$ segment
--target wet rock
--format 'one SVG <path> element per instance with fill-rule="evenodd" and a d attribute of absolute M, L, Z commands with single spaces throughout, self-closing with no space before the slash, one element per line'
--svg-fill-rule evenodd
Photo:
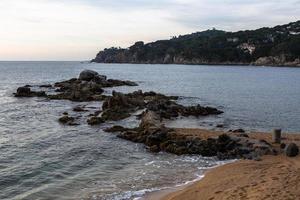
<path fill-rule="evenodd" d="M 123 119 L 130 117 L 130 113 L 143 108 L 145 104 L 142 97 L 137 97 L 135 98 L 130 96 L 131 94 L 127 95 L 113 91 L 112 95 L 114 96 L 107 98 L 104 102 L 102 107 L 103 111 L 102 116 L 104 120 L 110 120 L 115 121 Z"/>
<path fill-rule="evenodd" d="M 289 157 L 294 157 L 298 155 L 299 154 L 299 150 L 298 146 L 294 143 L 289 143 L 291 144 L 288 144 L 285 150 L 286 155 Z"/>
<path fill-rule="evenodd" d="M 128 80 L 125 81 L 113 79 L 108 79 L 107 81 L 103 83 L 104 87 L 110 87 L 125 86 L 138 86 L 138 84 L 132 81 L 128 81 Z"/>
<path fill-rule="evenodd" d="M 139 127 L 132 129 L 120 130 L 119 137 L 128 140 L 135 142 L 142 143 L 149 147 L 149 150 L 154 152 L 163 151 L 178 155 L 189 154 L 195 154 L 209 157 L 216 156 L 220 159 L 234 159 L 238 158 L 253 159 L 257 159 L 263 155 L 275 155 L 276 152 L 272 146 L 268 143 L 266 141 L 253 139 L 242 136 L 232 136 L 224 134 L 216 138 L 209 138 L 205 140 L 201 140 L 200 138 L 178 134 L 171 129 L 164 126 L 159 115 L 155 112 L 147 109 L 142 115 Z"/>
<path fill-rule="evenodd" d="M 15 97 L 45 97 L 47 96 L 45 92 L 43 91 L 35 92 L 37 91 L 30 91 L 32 90 L 28 87 L 20 87 L 17 89 L 17 93 L 14 94 Z"/>
<path fill-rule="evenodd" d="M 50 84 L 44 84 L 46 85 L 41 85 L 38 87 L 43 88 L 51 88 L 53 86 Z"/>
<path fill-rule="evenodd" d="M 101 117 L 91 117 L 91 118 L 87 120 L 87 122 L 89 125 L 93 125 L 92 126 L 101 124 L 105 122 Z"/>
<path fill-rule="evenodd" d="M 123 132 L 128 130 L 128 129 L 121 126 L 114 126 L 109 128 L 108 128 L 103 131 L 108 132 L 113 132 L 111 133 L 118 132 Z"/>
<path fill-rule="evenodd" d="M 155 145 L 154 145 L 150 147 L 149 150 L 154 153 L 156 153 L 160 152 L 160 150 L 159 146 Z"/>
<path fill-rule="evenodd" d="M 224 125 L 222 124 L 218 124 L 217 123 L 216 128 L 224 128 Z"/>
<path fill-rule="evenodd" d="M 71 117 L 67 116 L 69 115 L 66 115 L 62 116 L 60 119 L 59 117 L 59 121 L 60 123 L 68 125 L 68 124 L 71 125 L 72 125 L 75 120 L 75 118 Z"/>
<path fill-rule="evenodd" d="M 85 70 L 80 73 L 79 78 L 73 78 L 69 80 L 58 82 L 54 84 L 56 94 L 52 94 L 48 95 L 48 99 L 63 100 L 67 100 L 83 102 L 88 101 L 101 101 L 107 98 L 105 95 L 102 95 L 103 91 L 103 88 L 107 87 L 124 86 L 124 85 L 129 86 L 134 86 L 138 85 L 135 82 L 129 81 L 118 80 L 110 79 L 107 80 L 106 76 L 100 75 L 96 72 L 91 70 Z M 47 96 L 44 91 L 36 92 L 32 92 L 31 90 L 27 90 L 20 88 L 19 92 L 14 95 L 17 97 L 24 97 L 43 96 Z M 47 85 L 41 85 L 40 88 L 49 88 L 53 86 L 49 84 Z M 30 88 L 28 87 L 22 87 L 25 88 Z"/>
<path fill-rule="evenodd" d="M 73 111 L 76 112 L 86 112 L 86 111 L 83 107 L 79 106 L 77 106 L 73 108 Z"/>
<path fill-rule="evenodd" d="M 19 87 L 17 90 L 17 94 L 20 95 L 24 95 L 22 96 L 28 95 L 28 97 L 31 93 L 31 89 L 28 87 Z"/>

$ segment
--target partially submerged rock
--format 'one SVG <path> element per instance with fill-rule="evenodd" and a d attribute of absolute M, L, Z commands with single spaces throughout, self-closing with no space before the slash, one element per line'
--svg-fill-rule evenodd
<path fill-rule="evenodd" d="M 77 106 L 73 108 L 73 111 L 76 112 L 85 112 L 87 111 L 83 108 L 85 107 L 79 106 Z"/>
<path fill-rule="evenodd" d="M 118 132 L 123 132 L 129 130 L 128 128 L 125 128 L 121 126 L 116 125 L 109 128 L 107 128 L 103 131 L 108 132 L 113 132 L 111 133 Z"/>
<path fill-rule="evenodd" d="M 104 90 L 102 89 L 107 87 L 126 86 L 137 86 L 136 82 L 111 79 L 107 79 L 106 76 L 98 74 L 97 72 L 90 70 L 85 70 L 80 73 L 79 78 L 73 78 L 69 80 L 55 83 L 54 85 L 56 94 L 49 94 L 47 95 L 45 91 L 40 91 L 36 92 L 32 91 L 29 87 L 20 87 L 15 95 L 17 97 L 30 97 L 39 96 L 48 97 L 49 99 L 62 100 L 67 100 L 83 102 L 86 101 L 100 101 L 105 100 L 106 96 L 102 94 Z M 52 88 L 52 85 L 48 84 L 46 85 L 40 85 L 39 88 Z"/>
<path fill-rule="evenodd" d="M 62 116 L 60 119 L 59 117 L 59 122 L 63 124 L 70 125 L 74 123 L 75 119 L 74 117 L 70 117 L 67 115 Z"/>
<path fill-rule="evenodd" d="M 170 96 L 165 96 L 165 95 L 153 92 L 146 92 L 144 93 L 140 90 L 132 93 L 126 94 L 119 93 L 117 92 L 113 92 L 112 97 L 109 97 L 104 101 L 102 109 L 103 109 L 103 119 L 108 120 L 112 120 L 114 121 L 123 119 L 129 117 L 131 113 L 137 110 L 142 109 L 146 109 L 154 112 L 159 115 L 160 119 L 170 119 L 175 118 L 181 115 L 184 116 L 194 116 L 198 117 L 200 116 L 215 115 L 224 113 L 215 108 L 209 107 L 203 107 L 199 105 L 195 106 L 184 106 L 179 104 L 174 101 L 178 97 Z"/>
<path fill-rule="evenodd" d="M 33 91 L 29 88 L 31 87 L 20 87 L 17 89 L 17 93 L 14 94 L 15 97 L 45 97 L 47 96 L 45 92 L 43 91 L 37 91 L 39 92 Z"/>
<path fill-rule="evenodd" d="M 104 123 L 105 121 L 100 117 L 92 116 L 94 117 L 92 117 L 89 119 L 87 121 L 88 124 L 94 126 L 94 125 L 98 125 Z"/>
<path fill-rule="evenodd" d="M 268 154 L 274 155 L 276 152 L 270 144 L 265 141 L 252 139 L 242 136 L 232 136 L 224 134 L 216 138 L 201 139 L 197 137 L 192 137 L 179 134 L 175 132 L 171 129 L 164 126 L 159 115 L 153 111 L 148 110 L 143 113 L 139 127 L 132 129 L 126 129 L 120 128 L 116 129 L 116 132 L 121 132 L 118 137 L 135 142 L 144 144 L 149 147 L 149 150 L 153 152 L 165 151 L 179 155 L 186 154 L 194 154 L 211 157 L 216 156 L 220 159 L 232 159 L 236 158 L 259 159 L 260 156 Z"/>

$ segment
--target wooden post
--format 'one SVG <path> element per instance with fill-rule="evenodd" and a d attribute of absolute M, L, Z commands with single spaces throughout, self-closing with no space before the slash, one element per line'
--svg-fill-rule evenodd
<path fill-rule="evenodd" d="M 281 142 L 281 129 L 274 129 L 272 135 L 272 139 L 274 143 L 276 143 L 280 144 Z"/>

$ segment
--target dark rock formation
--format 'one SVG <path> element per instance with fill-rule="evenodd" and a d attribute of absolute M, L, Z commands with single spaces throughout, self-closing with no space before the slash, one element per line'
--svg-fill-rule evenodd
<path fill-rule="evenodd" d="M 79 80 L 87 81 L 91 81 L 93 80 L 95 82 L 101 82 L 106 80 L 108 78 L 105 76 L 97 74 L 99 73 L 91 70 L 85 70 L 81 72 L 79 76 Z"/>
<path fill-rule="evenodd" d="M 47 96 L 45 92 L 44 91 L 40 91 L 36 92 L 37 91 L 31 91 L 30 87 L 20 87 L 17 89 L 17 93 L 14 94 L 15 97 L 45 97 Z"/>
<path fill-rule="evenodd" d="M 148 92 L 136 91 L 136 92 L 125 94 L 114 92 L 113 93 L 112 97 L 108 97 L 104 102 L 102 107 L 103 111 L 102 117 L 106 120 L 111 120 L 115 121 L 129 117 L 131 113 L 139 109 L 147 109 L 154 112 L 159 115 L 163 119 L 171 119 L 180 116 L 200 116 L 215 115 L 223 113 L 215 108 L 207 107 L 203 107 L 199 105 L 195 106 L 190 106 L 186 107 L 178 104 L 174 101 L 172 101 L 178 97 L 170 96 L 165 96 L 165 95 L 153 92 Z"/>
<path fill-rule="evenodd" d="M 96 117 L 94 116 L 89 119 L 87 121 L 88 124 L 94 126 L 94 125 L 98 125 L 104 123 L 105 121 L 100 117 Z"/>
<path fill-rule="evenodd" d="M 276 152 L 271 145 L 266 142 L 245 137 L 231 136 L 225 134 L 218 137 L 205 140 L 195 137 L 186 136 L 178 134 L 171 129 L 164 126 L 161 122 L 159 115 L 152 111 L 146 111 L 144 113 L 139 127 L 132 129 L 128 129 L 120 127 L 116 129 L 117 132 L 121 132 L 118 137 L 138 143 L 142 143 L 149 147 L 149 150 L 153 152 L 165 151 L 179 155 L 186 154 L 196 154 L 209 157 L 216 156 L 221 159 L 245 158 L 248 159 L 258 159 L 260 156 L 268 154 L 274 155 Z"/>
<path fill-rule="evenodd" d="M 83 107 L 79 106 L 77 106 L 73 108 L 73 111 L 76 112 L 86 112 L 86 111 Z"/>
<path fill-rule="evenodd" d="M 44 84 L 46 85 L 41 85 L 38 87 L 45 88 L 51 88 L 53 86 L 50 84 Z"/>
<path fill-rule="evenodd" d="M 286 155 L 289 157 L 294 157 L 298 155 L 299 154 L 299 150 L 298 146 L 294 143 L 289 143 L 291 144 L 288 144 L 285 150 Z"/>
<path fill-rule="evenodd" d="M 107 128 L 103 131 L 108 132 L 114 133 L 117 132 L 123 132 L 128 130 L 130 130 L 121 126 L 115 125 L 117 126 L 113 126 L 109 128 Z"/>
<path fill-rule="evenodd" d="M 70 117 L 67 115 L 62 116 L 60 119 L 59 117 L 59 122 L 66 125 L 75 125 L 74 120 L 75 122 L 75 118 L 74 117 Z"/>
<path fill-rule="evenodd" d="M 35 97 L 33 96 L 42 97 L 47 97 L 50 99 L 60 100 L 65 99 L 63 100 L 80 101 L 78 102 L 87 101 L 102 101 L 107 97 L 102 94 L 104 90 L 102 89 L 107 87 L 126 86 L 137 86 L 136 82 L 111 79 L 107 79 L 106 76 L 100 75 L 97 72 L 89 70 L 84 70 L 86 71 L 81 72 L 78 79 L 77 78 L 73 78 L 69 80 L 55 83 L 54 87 L 56 88 L 56 94 L 51 94 L 47 95 L 45 91 L 31 91 L 30 86 L 22 87 L 18 88 L 17 93 L 14 95 L 17 97 Z M 52 88 L 52 85 L 40 85 L 41 88 Z"/>

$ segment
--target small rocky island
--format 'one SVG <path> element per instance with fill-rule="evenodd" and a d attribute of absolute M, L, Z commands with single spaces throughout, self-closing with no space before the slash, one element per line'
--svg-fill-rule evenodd
<path fill-rule="evenodd" d="M 110 96 L 103 94 L 105 88 L 110 88 L 120 86 L 126 86 L 133 87 L 139 84 L 126 80 L 107 79 L 107 77 L 90 70 L 85 70 L 80 73 L 79 78 L 73 78 L 69 80 L 55 83 L 54 85 L 42 85 L 35 87 L 28 85 L 18 88 L 14 96 L 20 98 L 31 97 L 46 98 L 50 100 L 66 100 L 80 102 L 90 102 L 92 101 L 102 103 L 102 108 L 89 115 L 85 122 L 92 126 L 100 125 L 106 122 L 113 121 L 118 121 L 130 117 L 139 110 L 142 113 L 136 116 L 140 121 L 139 127 L 133 128 L 127 128 L 119 126 L 113 126 L 104 131 L 117 133 L 118 137 L 138 143 L 142 143 L 146 145 L 151 152 L 157 152 L 164 151 L 178 155 L 189 154 L 193 154 L 211 157 L 216 156 L 220 159 L 232 159 L 236 158 L 257 159 L 264 155 L 276 155 L 279 151 L 273 145 L 264 140 L 260 140 L 251 138 L 242 130 L 237 130 L 232 133 L 226 133 L 213 137 L 206 138 L 194 137 L 178 133 L 174 129 L 166 127 L 164 121 L 167 120 L 173 120 L 180 116 L 185 117 L 192 116 L 196 117 L 222 114 L 224 112 L 212 107 L 205 107 L 200 105 L 190 106 L 181 105 L 177 103 L 178 96 L 169 96 L 151 91 L 149 92 L 144 92 L 140 90 L 131 93 L 125 94 L 113 91 Z M 66 112 L 57 120 L 64 125 L 79 125 L 75 117 L 71 116 Z M 79 106 L 73 108 L 73 112 L 88 112 L 87 108 Z"/>

